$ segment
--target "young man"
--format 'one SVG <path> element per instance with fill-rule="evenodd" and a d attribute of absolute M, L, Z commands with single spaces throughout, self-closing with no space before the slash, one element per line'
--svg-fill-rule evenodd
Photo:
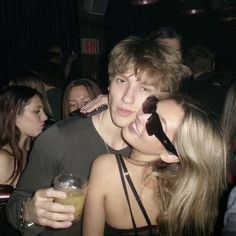
<path fill-rule="evenodd" d="M 122 138 L 121 133 L 122 128 L 135 119 L 137 113 L 145 99 L 149 96 L 158 92 L 166 92 L 177 91 L 181 80 L 189 70 L 182 63 L 179 53 L 175 50 L 144 39 L 131 37 L 119 42 L 111 52 L 110 57 L 108 70 L 110 79 L 109 94 L 109 109 L 87 119 L 82 119 L 74 118 L 57 123 L 44 132 L 36 141 L 29 158 L 29 162 L 7 207 L 8 218 L 12 225 L 28 235 L 35 235 L 41 233 L 40 235 L 79 235 L 80 229 L 80 223 L 72 224 L 75 209 L 71 206 L 63 205 L 53 202 L 54 198 L 66 198 L 66 194 L 55 190 L 51 188 L 53 180 L 56 176 L 62 173 L 71 173 L 78 174 L 88 177 L 91 164 L 95 157 L 104 153 L 120 153 L 128 157 L 131 149 Z"/>

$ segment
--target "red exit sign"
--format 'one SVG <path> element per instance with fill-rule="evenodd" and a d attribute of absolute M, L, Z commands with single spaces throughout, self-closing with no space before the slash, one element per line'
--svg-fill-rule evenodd
<path fill-rule="evenodd" d="M 99 40 L 97 39 L 86 38 L 82 38 L 81 41 L 81 50 L 82 54 L 97 55 L 99 55 L 100 52 L 99 47 Z"/>

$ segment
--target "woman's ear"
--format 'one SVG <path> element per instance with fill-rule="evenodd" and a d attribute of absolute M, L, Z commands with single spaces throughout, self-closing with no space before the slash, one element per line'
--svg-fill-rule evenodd
<path fill-rule="evenodd" d="M 161 153 L 160 158 L 163 162 L 171 164 L 172 163 L 178 163 L 179 162 L 179 158 L 175 155 L 166 153 L 167 154 L 162 154 Z"/>
<path fill-rule="evenodd" d="M 19 123 L 19 119 L 20 119 L 19 115 L 17 115 L 15 121 L 16 126 L 18 127 Z"/>

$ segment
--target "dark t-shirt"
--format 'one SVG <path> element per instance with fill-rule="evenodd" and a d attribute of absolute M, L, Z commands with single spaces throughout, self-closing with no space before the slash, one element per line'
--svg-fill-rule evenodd
<path fill-rule="evenodd" d="M 49 128 L 37 138 L 34 145 L 29 158 L 29 162 L 20 179 L 17 186 L 8 203 L 7 209 L 9 222 L 19 229 L 19 211 L 21 202 L 27 197 L 31 197 L 36 190 L 47 188 L 51 186 L 54 177 L 62 173 L 75 173 L 88 177 L 92 161 L 99 155 L 103 154 L 108 152 L 102 139 L 97 132 L 93 125 L 91 118 L 83 119 L 75 117 L 70 119 L 59 122 Z M 80 223 L 76 223 L 71 227 L 67 229 L 61 229 L 57 230 L 51 229 L 45 229 L 35 225 L 29 228 L 25 235 L 60 236 L 80 235 Z M 109 151 L 113 153 L 120 153 L 126 156 L 130 155 L 131 148 L 128 147 L 124 149 L 116 151 L 109 148 Z M 41 234 L 36 234 L 36 232 L 42 232 Z"/>
<path fill-rule="evenodd" d="M 55 88 L 57 87 L 53 88 L 52 88 L 47 91 L 47 96 L 49 104 L 53 114 L 53 118 L 58 121 L 62 119 L 62 111 L 63 95 L 63 91 L 59 88 Z"/>
<path fill-rule="evenodd" d="M 214 75 L 215 74 L 206 72 L 206 73 L 201 74 L 197 79 L 189 78 L 184 80 L 180 89 L 180 92 L 198 101 L 203 107 L 204 108 L 212 113 L 218 118 L 220 118 L 223 108 L 225 96 L 225 91 L 222 85 L 216 81 L 214 79 Z"/>

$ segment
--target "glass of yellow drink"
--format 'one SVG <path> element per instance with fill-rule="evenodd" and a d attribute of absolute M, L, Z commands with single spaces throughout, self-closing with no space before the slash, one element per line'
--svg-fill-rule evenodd
<path fill-rule="evenodd" d="M 65 199 L 55 199 L 55 202 L 68 205 L 72 205 L 76 208 L 75 215 L 75 219 L 72 223 L 77 222 L 80 220 L 82 213 L 86 194 L 87 188 L 87 181 L 84 177 L 76 175 L 70 174 L 64 174 L 57 176 L 54 180 L 54 188 L 55 190 L 59 190 L 67 193 L 67 198 Z"/>

